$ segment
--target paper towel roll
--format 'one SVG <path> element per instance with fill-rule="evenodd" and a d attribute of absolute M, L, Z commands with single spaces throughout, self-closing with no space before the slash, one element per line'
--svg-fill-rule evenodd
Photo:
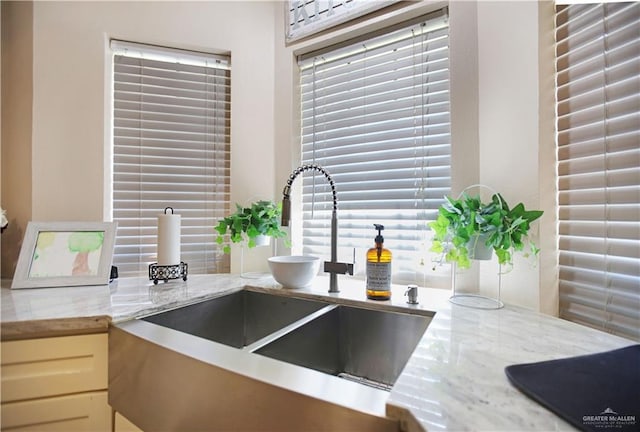
<path fill-rule="evenodd" d="M 157 256 L 158 265 L 166 266 L 171 265 L 178 265 L 181 261 L 180 241 L 181 219 L 180 215 L 166 213 L 158 215 L 158 238 L 157 242 L 158 258 Z"/>

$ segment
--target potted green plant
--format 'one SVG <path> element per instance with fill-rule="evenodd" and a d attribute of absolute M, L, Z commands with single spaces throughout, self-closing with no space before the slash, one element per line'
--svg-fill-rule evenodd
<path fill-rule="evenodd" d="M 494 251 L 501 265 L 507 264 L 512 265 L 512 259 L 515 252 L 520 251 L 529 256 L 537 256 L 539 250 L 529 238 L 531 223 L 542 216 L 543 211 L 537 210 L 526 210 L 521 202 L 511 209 L 505 199 L 498 193 L 493 194 L 489 203 L 483 203 L 479 196 L 472 196 L 465 192 L 457 199 L 445 196 L 445 203 L 440 207 L 437 219 L 428 225 L 435 231 L 431 251 L 441 254 L 440 261 L 455 262 L 459 268 L 469 268 L 471 259 L 477 258 L 476 246 L 486 246 Z M 529 251 L 524 250 L 528 244 Z"/>
<path fill-rule="evenodd" d="M 258 243 L 260 236 L 266 236 L 275 238 L 286 237 L 286 232 L 280 228 L 281 207 L 270 201 L 262 200 L 253 203 L 248 207 L 242 207 L 236 203 L 236 212 L 220 220 L 218 224 L 215 228 L 218 234 L 216 241 L 219 244 L 223 244 L 225 240 L 224 236 L 229 232 L 230 240 L 234 243 L 239 243 L 246 240 L 249 248 L 255 247 Z M 230 245 L 225 245 L 223 249 L 224 253 L 230 253 Z"/>

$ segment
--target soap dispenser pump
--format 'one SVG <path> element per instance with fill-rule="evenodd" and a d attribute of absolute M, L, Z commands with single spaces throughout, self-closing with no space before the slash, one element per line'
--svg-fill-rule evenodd
<path fill-rule="evenodd" d="M 375 239 L 375 247 L 368 249 L 366 256 L 366 290 L 367 298 L 375 300 L 388 300 L 391 296 L 391 271 L 392 253 L 387 249 L 383 247 L 384 239 L 381 233 L 385 226 L 378 224 L 374 224 L 375 229 L 379 232 Z"/>

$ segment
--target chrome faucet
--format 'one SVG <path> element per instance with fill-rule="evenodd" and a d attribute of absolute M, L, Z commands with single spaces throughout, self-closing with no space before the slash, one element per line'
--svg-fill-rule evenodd
<path fill-rule="evenodd" d="M 324 271 L 330 274 L 330 284 L 329 293 L 335 293 L 339 292 L 337 278 L 338 274 L 348 274 L 353 275 L 353 263 L 342 263 L 337 261 L 337 196 L 334 183 L 330 175 L 326 169 L 318 165 L 303 165 L 297 168 L 291 173 L 283 191 L 281 226 L 289 226 L 291 210 L 290 195 L 291 186 L 298 175 L 305 171 L 314 170 L 323 174 L 326 178 L 331 188 L 333 199 L 333 208 L 331 220 L 331 261 L 324 262 Z"/>

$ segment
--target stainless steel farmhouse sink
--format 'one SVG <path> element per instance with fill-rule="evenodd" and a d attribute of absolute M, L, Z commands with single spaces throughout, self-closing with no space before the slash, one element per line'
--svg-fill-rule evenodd
<path fill-rule="evenodd" d="M 257 349 L 255 353 L 283 361 L 381 388 L 388 389 L 394 384 L 429 324 L 429 319 L 423 316 L 406 314 L 344 306 L 340 306 L 286 334 L 261 348 Z"/>
<path fill-rule="evenodd" d="M 386 310 L 369 309 L 370 304 L 338 304 L 332 297 L 324 301 L 281 293 L 273 294 L 246 289 L 203 302 L 113 325 L 109 331 L 109 404 L 143 430 L 254 430 L 293 431 L 306 430 L 333 431 L 338 430 L 399 431 L 399 423 L 385 415 L 388 391 L 398 377 L 429 324 L 431 317 Z"/>
<path fill-rule="evenodd" d="M 309 300 L 243 290 L 234 293 L 202 302 L 142 318 L 146 321 L 233 347 L 240 348 L 251 344 L 280 329 L 326 306 L 325 303 Z"/>

